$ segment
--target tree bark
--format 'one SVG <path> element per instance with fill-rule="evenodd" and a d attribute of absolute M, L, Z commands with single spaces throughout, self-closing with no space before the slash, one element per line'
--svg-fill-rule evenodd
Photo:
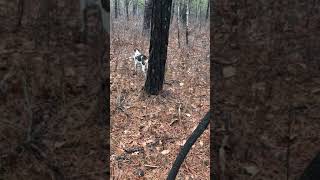
<path fill-rule="evenodd" d="M 201 12 L 201 5 L 200 7 L 201 3 L 201 0 L 198 0 L 197 9 L 196 18 L 198 23 L 200 18 Z"/>
<path fill-rule="evenodd" d="M 153 4 L 153 0 L 145 0 L 145 7 L 144 16 L 143 31 L 146 33 L 149 29 L 150 31 L 151 20 Z"/>
<path fill-rule="evenodd" d="M 315 180 L 320 178 L 320 170 L 319 172 L 320 166 L 320 152 L 318 152 L 318 154 L 316 156 L 307 167 L 302 175 L 299 180 Z"/>
<path fill-rule="evenodd" d="M 184 26 L 185 24 L 186 26 L 186 5 L 185 0 L 181 0 L 180 3 L 180 17 L 181 15 L 180 19 Z"/>
<path fill-rule="evenodd" d="M 210 1 L 208 0 L 207 7 L 206 16 L 206 20 L 208 20 L 209 15 Z"/>
<path fill-rule="evenodd" d="M 175 1 L 177 0 L 172 0 L 172 4 L 171 11 L 170 23 L 172 23 L 173 18 L 174 14 L 175 10 L 174 12 L 175 6 Z"/>
<path fill-rule="evenodd" d="M 118 0 L 114 0 L 114 7 L 115 15 L 115 19 L 119 18 L 118 17 Z"/>
<path fill-rule="evenodd" d="M 165 73 L 165 67 L 167 56 L 167 50 L 169 33 L 170 21 L 171 8 L 172 4 L 172 0 L 166 1 L 153 1 L 153 9 L 151 27 L 151 33 L 149 53 L 150 55 L 148 68 L 147 77 L 145 84 L 145 91 L 149 94 L 154 95 L 158 95 L 161 90 L 162 90 L 164 81 Z"/>
<path fill-rule="evenodd" d="M 129 19 L 129 9 L 128 11 L 129 7 L 129 0 L 125 0 L 125 4 L 126 16 L 127 22 Z"/>
<path fill-rule="evenodd" d="M 138 0 L 133 0 L 133 16 L 136 16 L 137 14 L 137 12 Z"/>
<path fill-rule="evenodd" d="M 178 46 L 180 49 L 180 9 L 181 5 L 180 7 L 181 3 L 180 2 L 178 5 L 177 12 L 178 10 L 177 19 L 177 29 L 178 33 L 177 31 L 178 41 Z M 181 2 L 181 0 L 179 1 Z"/>
<path fill-rule="evenodd" d="M 202 1 L 200 0 L 199 3 L 198 16 L 197 20 L 199 24 L 199 33 L 201 31 L 202 25 L 202 15 L 201 17 L 202 13 L 201 14 L 202 10 Z"/>
<path fill-rule="evenodd" d="M 191 0 L 188 0 L 186 10 L 186 23 L 185 30 L 186 34 L 185 32 L 186 39 L 186 43 L 188 46 L 189 42 L 188 38 L 189 34 L 189 30 L 188 32 L 189 24 L 189 18 L 190 4 Z"/>

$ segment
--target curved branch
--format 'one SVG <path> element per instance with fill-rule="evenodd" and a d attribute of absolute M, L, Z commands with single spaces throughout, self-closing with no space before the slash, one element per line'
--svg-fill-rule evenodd
<path fill-rule="evenodd" d="M 180 168 L 180 167 L 193 145 L 197 140 L 203 133 L 208 126 L 210 121 L 210 110 L 204 117 L 201 121 L 197 127 L 190 136 L 180 151 L 174 163 L 173 164 L 171 169 L 168 175 L 167 180 L 174 180 Z"/>

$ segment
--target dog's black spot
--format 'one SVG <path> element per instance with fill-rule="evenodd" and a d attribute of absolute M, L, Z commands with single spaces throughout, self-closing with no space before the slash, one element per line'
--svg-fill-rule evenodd
<path fill-rule="evenodd" d="M 148 58 L 146 56 L 141 54 L 142 55 L 139 55 L 136 57 L 137 61 L 141 62 L 144 66 L 145 64 L 145 60 Z"/>

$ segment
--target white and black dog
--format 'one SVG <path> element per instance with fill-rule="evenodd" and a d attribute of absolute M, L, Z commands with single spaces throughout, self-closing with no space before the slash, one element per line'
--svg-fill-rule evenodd
<path fill-rule="evenodd" d="M 141 67 L 141 69 L 145 76 L 146 76 L 148 65 L 148 60 L 147 56 L 143 55 L 145 54 L 139 53 L 141 52 L 137 49 L 134 49 L 134 55 L 132 57 L 134 61 L 135 65 L 135 71 L 137 71 L 137 66 L 140 65 Z"/>

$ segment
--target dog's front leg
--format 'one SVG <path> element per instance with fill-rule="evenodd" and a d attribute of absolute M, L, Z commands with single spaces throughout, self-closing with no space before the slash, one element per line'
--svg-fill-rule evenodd
<path fill-rule="evenodd" d="M 134 60 L 135 66 L 135 72 L 137 72 L 137 64 L 136 60 Z"/>
<path fill-rule="evenodd" d="M 145 77 L 147 76 L 146 67 L 146 65 L 143 65 L 142 69 Z"/>

